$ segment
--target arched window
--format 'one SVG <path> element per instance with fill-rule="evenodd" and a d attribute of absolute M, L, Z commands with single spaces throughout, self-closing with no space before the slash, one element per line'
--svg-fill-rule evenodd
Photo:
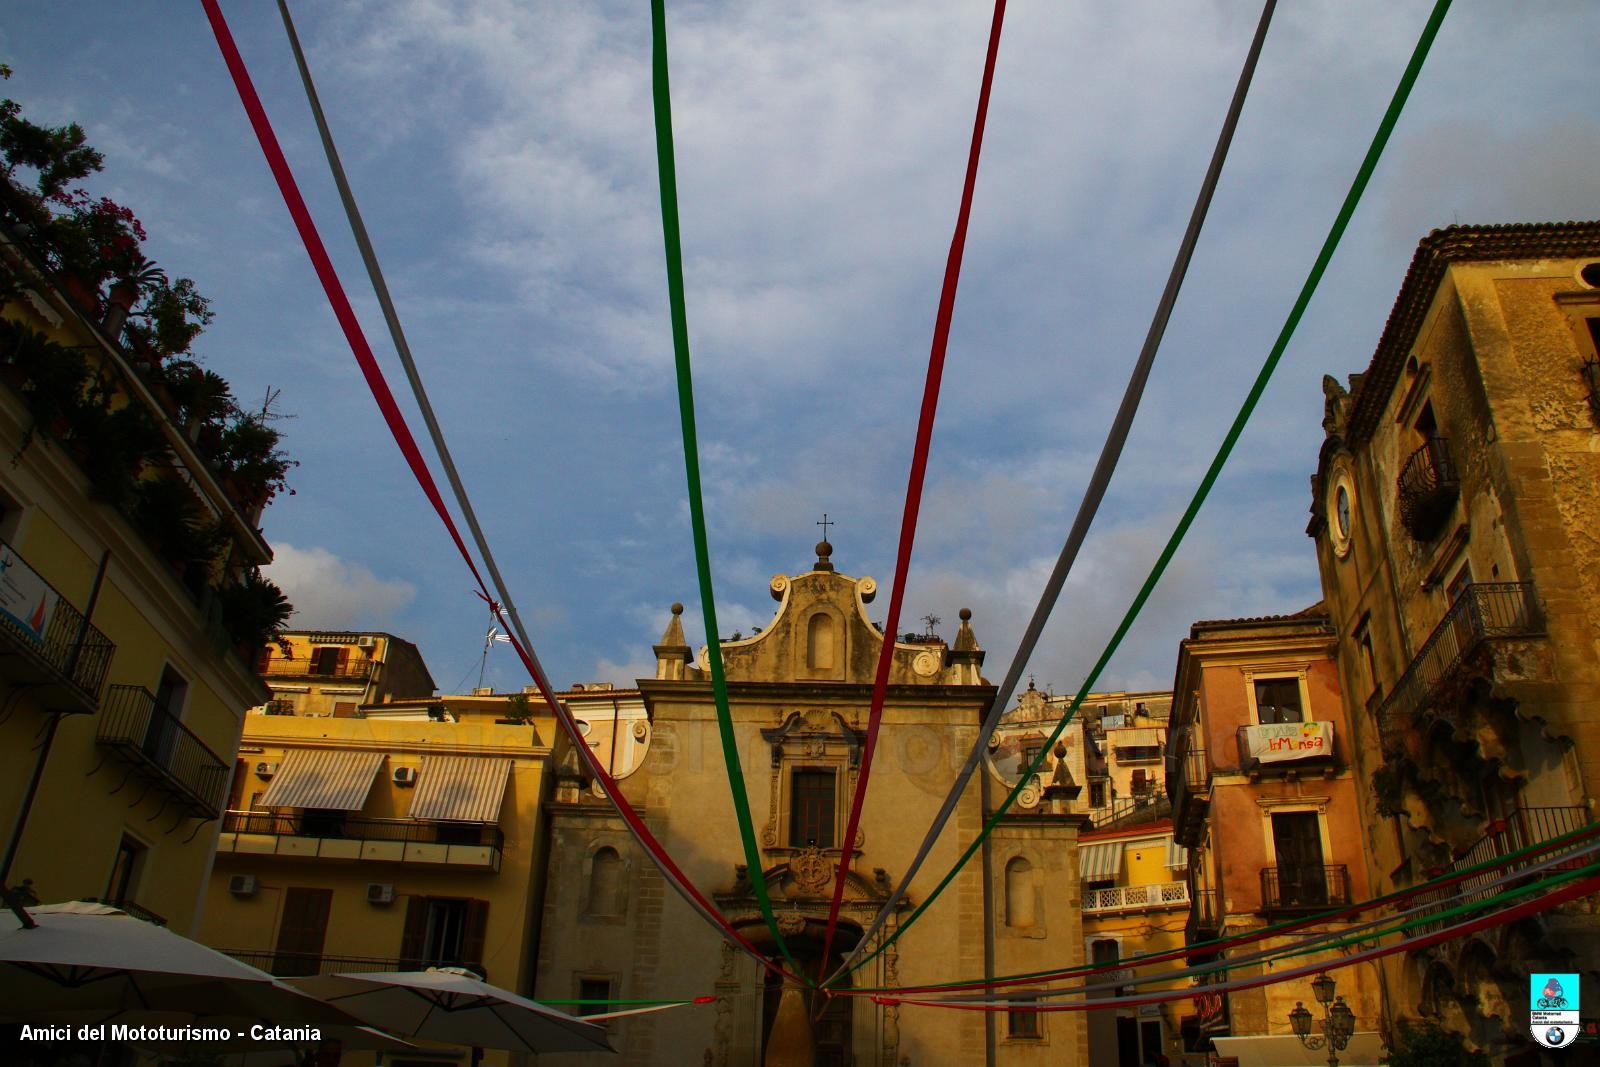
<path fill-rule="evenodd" d="M 810 618 L 808 625 L 807 656 L 807 666 L 812 669 L 825 670 L 833 670 L 837 660 L 837 639 L 835 623 L 832 617 L 825 612 L 818 612 Z"/>
<path fill-rule="evenodd" d="M 603 847 L 594 854 L 591 868 L 587 912 L 594 915 L 621 915 L 624 909 L 624 871 L 623 862 L 618 852 L 612 847 Z"/>
<path fill-rule="evenodd" d="M 1008 862 L 1005 869 L 1006 879 L 1005 913 L 1007 926 L 1013 928 L 1032 928 L 1036 922 L 1036 906 L 1031 862 L 1022 857 L 1015 857 Z"/>

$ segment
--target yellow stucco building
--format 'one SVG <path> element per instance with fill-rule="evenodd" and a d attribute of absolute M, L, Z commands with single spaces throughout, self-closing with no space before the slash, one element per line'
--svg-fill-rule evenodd
<path fill-rule="evenodd" d="M 251 628 L 236 610 L 241 598 L 267 589 L 254 569 L 271 558 L 256 524 L 266 494 L 242 493 L 202 434 L 204 419 L 173 402 L 146 356 L 134 353 L 124 307 L 80 282 L 69 296 L 66 282 L 12 226 L 22 193 L 4 180 L 0 259 L 0 454 L 0 586 L 0 882 L 43 902 L 106 898 L 190 935 L 197 925 L 244 710 L 266 696 L 251 667 Z"/>

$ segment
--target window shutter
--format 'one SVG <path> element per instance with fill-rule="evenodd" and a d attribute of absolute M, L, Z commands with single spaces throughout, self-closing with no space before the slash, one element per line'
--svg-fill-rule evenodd
<path fill-rule="evenodd" d="M 347 673 L 351 650 L 350 646 L 341 646 L 338 651 L 336 673 L 342 676 Z"/>
<path fill-rule="evenodd" d="M 464 963 L 481 971 L 484 969 L 484 955 L 489 902 L 481 900 L 468 900 L 467 905 L 466 920 L 462 943 L 462 958 Z"/>
<path fill-rule="evenodd" d="M 268 671 L 270 662 L 272 658 L 273 649 L 271 644 L 266 644 L 260 650 L 258 656 L 256 668 L 258 674 L 265 675 Z"/>
<path fill-rule="evenodd" d="M 423 966 L 428 907 L 427 897 L 412 896 L 407 899 L 407 908 L 400 950 L 400 970 L 422 970 Z"/>

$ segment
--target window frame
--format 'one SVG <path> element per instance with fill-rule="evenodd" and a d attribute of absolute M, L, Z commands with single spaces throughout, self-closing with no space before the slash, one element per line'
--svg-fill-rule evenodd
<path fill-rule="evenodd" d="M 839 824 L 840 800 L 841 764 L 807 762 L 788 766 L 784 777 L 785 799 L 784 828 L 788 847 L 799 850 L 814 847 L 823 851 L 840 848 L 841 828 Z M 799 783 L 802 776 L 814 776 L 819 779 L 824 775 L 831 779 L 831 789 L 825 793 L 820 791 L 808 795 L 815 799 L 827 796 L 831 826 L 828 843 L 811 844 L 803 839 L 797 831 L 802 829 L 799 821 L 801 816 Z"/>
<path fill-rule="evenodd" d="M 1308 680 L 1308 668 L 1304 664 L 1297 667 L 1244 671 L 1244 677 L 1250 721 L 1249 725 L 1275 725 L 1284 723 L 1317 721 L 1312 717 Z M 1292 679 L 1296 681 L 1300 706 L 1300 718 L 1296 720 L 1277 719 L 1270 721 L 1262 719 L 1257 690 L 1257 682 L 1287 681 Z"/>

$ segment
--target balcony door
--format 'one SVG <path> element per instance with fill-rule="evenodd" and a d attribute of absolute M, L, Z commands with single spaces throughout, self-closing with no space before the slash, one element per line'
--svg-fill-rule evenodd
<path fill-rule="evenodd" d="M 1319 815 L 1314 812 L 1273 813 L 1271 819 L 1278 879 L 1279 905 L 1287 907 L 1326 905 L 1328 898 Z"/>
<path fill-rule="evenodd" d="M 319 972 L 330 912 L 333 891 L 329 889 L 290 887 L 285 890 L 283 910 L 272 969 L 273 974 L 280 976 L 314 975 Z"/>

